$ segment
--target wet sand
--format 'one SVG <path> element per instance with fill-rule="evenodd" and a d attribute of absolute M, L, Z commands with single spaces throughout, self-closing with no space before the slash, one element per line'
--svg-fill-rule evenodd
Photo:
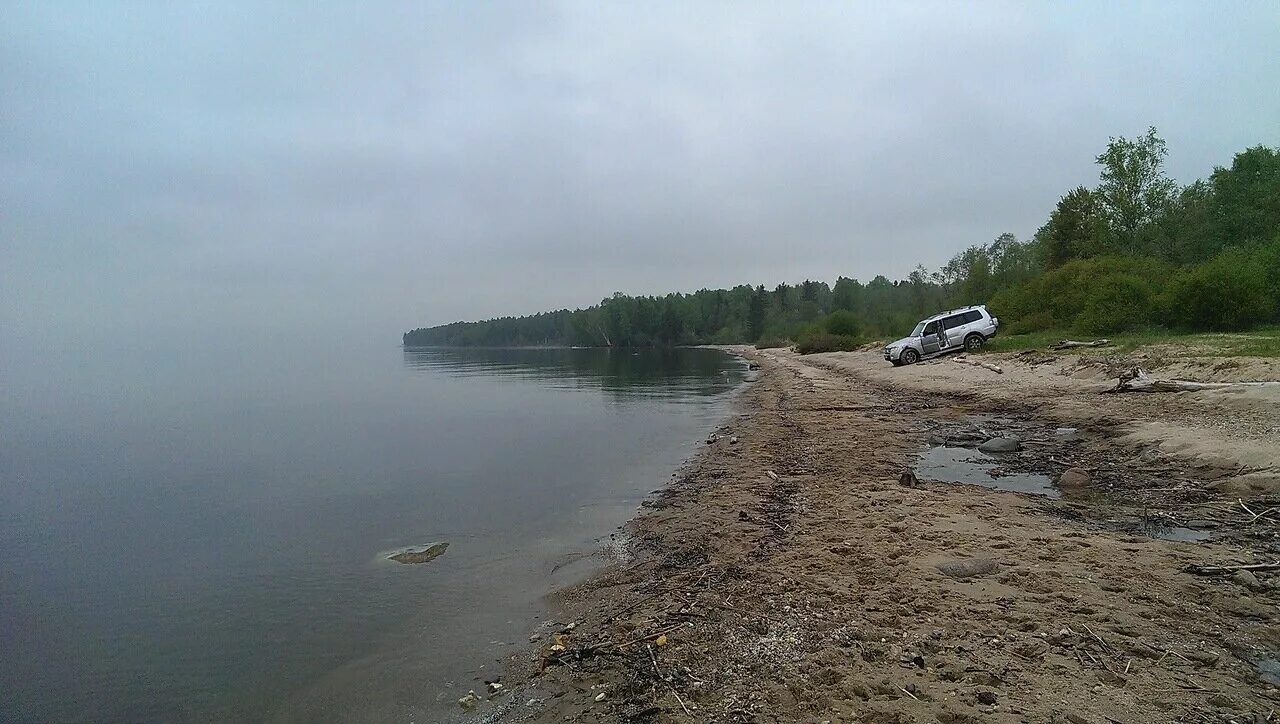
<path fill-rule="evenodd" d="M 1102 395 L 1107 368 L 1072 377 L 1028 361 L 1001 360 L 1011 373 L 992 386 L 938 383 L 995 373 L 950 363 L 891 369 L 871 351 L 803 358 L 782 350 L 740 350 L 763 367 L 739 401 L 739 414 L 624 528 L 632 544 L 626 560 L 559 594 L 560 621 L 536 632 L 528 650 L 511 657 L 502 690 L 480 694 L 470 718 L 480 721 L 867 722 L 1171 722 L 1264 721 L 1280 703 L 1270 664 L 1280 643 L 1271 570 L 1190 572 L 1192 567 L 1257 565 L 1280 559 L 1271 549 L 1279 528 L 1272 518 L 1265 453 L 1280 446 L 1266 401 L 1208 396 Z M 918 470 L 921 453 L 974 432 L 1022 438 L 1024 451 L 1000 458 L 998 473 L 1057 476 L 1069 466 L 1089 471 L 1090 484 L 1057 498 L 934 479 Z M 1193 544 L 1143 535 L 1153 521 L 1196 524 L 1211 531 L 1210 540 Z M 1153 424 L 1172 431 L 1166 438 L 1143 437 Z M 918 485 L 901 484 L 907 470 L 918 471 Z M 1166 444 L 1189 437 L 1200 444 Z M 1213 433 L 1232 443 L 1214 446 Z M 1064 423 L 1078 432 L 1059 436 Z"/>

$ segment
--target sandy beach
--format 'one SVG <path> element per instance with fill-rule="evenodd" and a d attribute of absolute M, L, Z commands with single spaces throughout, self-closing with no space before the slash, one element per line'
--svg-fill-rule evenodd
<path fill-rule="evenodd" d="M 905 368 L 891 368 L 872 350 L 801 357 L 787 350 L 733 349 L 761 366 L 759 375 L 740 396 L 737 413 L 623 531 L 627 557 L 558 597 L 559 621 L 535 632 L 496 693 L 478 692 L 471 718 L 482 721 L 861 722 L 1267 722 L 1280 701 L 1274 658 L 1279 640 L 1273 572 L 1280 414 L 1273 387 L 1191 393 L 1105 394 L 1125 365 L 1144 364 L 1161 376 L 1220 381 L 1280 378 L 1273 361 L 1175 356 L 984 355 L 1003 373 L 946 360 Z M 915 467 L 930 448 L 971 448 L 992 437 L 1017 438 L 1022 451 L 989 456 L 991 486 L 1010 476 L 1035 476 L 1053 483 L 1069 468 L 1085 474 L 1035 495 L 935 479 Z"/>

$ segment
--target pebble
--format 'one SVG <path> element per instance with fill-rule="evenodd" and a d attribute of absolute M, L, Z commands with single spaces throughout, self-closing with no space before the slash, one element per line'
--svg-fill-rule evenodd
<path fill-rule="evenodd" d="M 607 696 L 605 692 L 601 692 L 595 696 L 594 701 L 599 702 L 604 701 Z"/>

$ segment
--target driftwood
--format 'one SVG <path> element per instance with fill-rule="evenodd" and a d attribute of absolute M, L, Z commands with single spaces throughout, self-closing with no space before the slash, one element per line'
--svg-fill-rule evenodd
<path fill-rule="evenodd" d="M 984 368 L 999 374 L 1003 374 L 1003 369 L 996 365 L 990 363 L 974 360 L 967 359 L 966 357 L 953 357 L 952 361 Z"/>
<path fill-rule="evenodd" d="M 1180 392 L 1231 389 L 1243 387 L 1259 387 L 1280 386 L 1280 381 L 1206 383 L 1184 380 L 1164 380 L 1153 378 L 1143 368 L 1135 367 L 1120 376 L 1116 385 L 1110 392 Z"/>
<path fill-rule="evenodd" d="M 1243 571 L 1256 571 L 1263 572 L 1280 570 L 1280 563 L 1259 563 L 1253 564 L 1209 565 L 1190 565 L 1182 569 L 1186 572 L 1198 575 L 1223 575 Z"/>
<path fill-rule="evenodd" d="M 1058 350 L 1087 347 L 1100 347 L 1109 345 L 1111 342 L 1107 339 L 1099 339 L 1088 342 L 1084 342 L 1071 340 L 1063 340 L 1051 346 L 1051 349 Z"/>

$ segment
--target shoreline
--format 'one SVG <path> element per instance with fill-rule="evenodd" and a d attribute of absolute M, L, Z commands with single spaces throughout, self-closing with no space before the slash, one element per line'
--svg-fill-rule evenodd
<path fill-rule="evenodd" d="M 885 380 L 862 352 L 800 358 L 785 351 L 725 348 L 763 366 L 736 398 L 718 439 L 704 447 L 620 529 L 632 540 L 630 558 L 554 595 L 560 625 L 509 661 L 504 692 L 474 711 L 473 720 L 490 722 L 645 721 L 1185 721 L 1204 712 L 1265 715 L 1280 699 L 1253 664 L 1276 648 L 1274 590 L 1264 578 L 1254 589 L 1225 578 L 1187 575 L 1184 567 L 1250 560 L 1232 531 L 1218 531 L 1218 541 L 1190 545 L 1139 536 L 1103 522 L 1108 509 L 1087 500 L 1057 500 L 941 481 L 905 488 L 897 480 L 936 434 L 993 415 L 1024 432 L 1056 423 L 1057 413 L 1030 400 L 936 393 L 927 380 Z M 1074 451 L 1083 459 L 1113 456 L 1112 468 L 1175 460 L 1161 453 L 1139 462 L 1116 454 L 1131 445 L 1110 420 L 1087 431 L 1089 441 Z M 1044 452 L 1025 455 L 1028 467 L 1048 465 Z M 949 564 L 979 561 L 976 574 Z"/>

